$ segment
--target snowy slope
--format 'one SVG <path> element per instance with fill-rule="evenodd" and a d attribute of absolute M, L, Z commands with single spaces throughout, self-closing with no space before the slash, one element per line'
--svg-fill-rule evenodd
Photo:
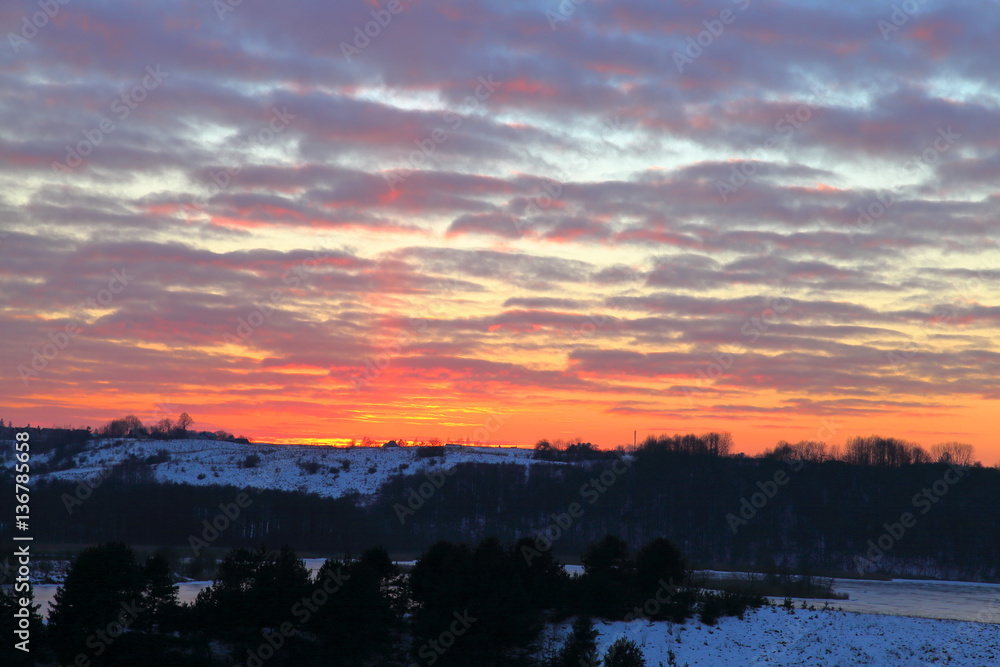
<path fill-rule="evenodd" d="M 695 667 L 799 666 L 852 667 L 859 664 L 886 667 L 920 667 L 946 664 L 952 667 L 982 667 L 1000 665 L 1000 629 L 993 624 L 827 611 L 786 610 L 772 607 L 748 613 L 744 620 L 730 617 L 720 619 L 717 627 L 709 627 L 695 620 L 682 625 L 644 621 L 596 623 L 600 656 L 617 638 L 626 637 L 641 646 L 649 667 L 673 665 Z M 569 634 L 570 623 L 549 630 L 552 646 L 559 646 Z"/>
<path fill-rule="evenodd" d="M 157 481 L 201 485 L 226 485 L 317 493 L 325 497 L 340 497 L 355 491 L 369 497 L 393 475 L 438 471 L 463 463 L 512 463 L 526 466 L 553 463 L 534 461 L 532 450 L 519 448 L 449 447 L 444 457 L 418 458 L 416 447 L 394 448 L 366 447 L 340 448 L 306 445 L 243 444 L 224 441 L 198 440 L 107 440 L 92 442 L 86 451 L 74 457 L 76 467 L 36 477 L 70 480 L 93 479 L 132 454 L 142 459 L 156 455 L 159 450 L 166 450 L 170 457 L 169 461 L 149 466 Z M 256 454 L 261 460 L 254 468 L 242 467 L 249 454 Z M 37 456 L 39 462 L 46 460 L 43 456 Z"/>

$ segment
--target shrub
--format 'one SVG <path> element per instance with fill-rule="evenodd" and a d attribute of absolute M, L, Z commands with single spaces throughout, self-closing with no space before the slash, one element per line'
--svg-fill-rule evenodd
<path fill-rule="evenodd" d="M 155 455 L 151 455 L 146 458 L 144 462 L 148 465 L 152 465 L 164 463 L 169 461 L 171 457 L 169 451 L 165 449 L 158 449 Z"/>
<path fill-rule="evenodd" d="M 622 637 L 615 641 L 609 648 L 605 654 L 604 659 L 604 667 L 646 667 L 646 663 L 642 652 L 636 643 L 626 638 Z"/>
<path fill-rule="evenodd" d="M 242 467 L 247 468 L 254 468 L 258 466 L 261 460 L 257 454 L 250 454 L 246 456 L 243 462 Z"/>
<path fill-rule="evenodd" d="M 319 471 L 320 465 L 317 461 L 313 460 L 307 460 L 309 461 L 300 462 L 298 464 L 301 469 L 308 474 L 315 474 Z"/>
<path fill-rule="evenodd" d="M 766 597 L 758 593 L 743 591 L 744 592 L 725 591 L 719 592 L 707 591 L 702 594 L 700 620 L 707 625 L 715 625 L 717 619 L 722 616 L 736 616 L 741 617 L 748 608 L 756 609 L 768 605 Z"/>
<path fill-rule="evenodd" d="M 446 450 L 444 446 L 422 446 L 417 448 L 417 458 L 427 458 L 445 456 Z"/>

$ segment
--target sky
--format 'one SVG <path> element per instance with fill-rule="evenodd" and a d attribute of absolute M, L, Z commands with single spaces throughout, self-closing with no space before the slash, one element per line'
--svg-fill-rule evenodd
<path fill-rule="evenodd" d="M 0 4 L 0 368 L 0 418 L 42 425 L 96 426 L 129 413 L 151 422 L 186 410 L 201 430 L 225 429 L 270 442 L 338 442 L 369 437 L 523 444 L 576 437 L 610 448 L 650 434 L 729 431 L 739 451 L 756 453 L 780 440 L 842 442 L 855 435 L 883 434 L 922 443 L 967 441 L 989 465 L 999 460 L 1000 295 L 1000 4 L 993 2 L 668 2 L 637 0 L 277 2 L 222 0 L 129 3 L 51 0 Z"/>

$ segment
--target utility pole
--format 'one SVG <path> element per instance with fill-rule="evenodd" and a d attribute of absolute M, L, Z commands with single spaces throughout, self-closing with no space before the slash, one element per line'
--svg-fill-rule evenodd
<path fill-rule="evenodd" d="M 633 437 L 633 447 L 635 450 L 636 446 L 636 436 L 637 432 L 638 431 L 634 430 Z"/>

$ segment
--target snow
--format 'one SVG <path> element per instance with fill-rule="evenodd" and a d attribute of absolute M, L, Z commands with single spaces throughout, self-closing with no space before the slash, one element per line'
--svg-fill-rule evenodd
<path fill-rule="evenodd" d="M 846 600 L 830 600 L 806 598 L 807 603 L 820 608 L 826 603 L 846 611 L 943 619 L 1000 623 L 1000 584 L 973 582 L 897 579 L 883 581 L 833 578 L 833 590 L 837 593 L 846 593 L 850 597 Z M 728 579 L 744 577 L 749 573 L 720 572 L 707 570 L 698 572 L 719 579 Z M 802 598 L 793 598 L 798 606 Z M 780 605 L 782 599 L 771 599 Z"/>
<path fill-rule="evenodd" d="M 36 475 L 41 478 L 79 481 L 99 479 L 109 468 L 133 454 L 141 459 L 156 455 L 159 449 L 169 451 L 170 461 L 149 466 L 156 480 L 204 486 L 221 485 L 314 493 L 324 497 L 340 497 L 356 492 L 370 499 L 383 484 L 394 476 L 445 470 L 462 463 L 510 463 L 522 465 L 560 465 L 533 459 L 532 449 L 485 447 L 447 447 L 444 457 L 418 458 L 416 447 L 385 448 L 377 447 L 344 448 L 310 445 L 241 444 L 232 441 L 193 440 L 119 440 L 93 441 L 84 452 L 74 457 L 76 468 Z M 257 467 L 245 468 L 241 465 L 250 453 L 261 457 Z M 318 472 L 310 473 L 305 467 L 311 462 L 318 464 Z"/>
<path fill-rule="evenodd" d="M 813 665 L 828 667 L 871 665 L 882 667 L 918 667 L 947 664 L 951 667 L 981 667 L 1000 664 L 1000 631 L 996 625 L 968 622 L 832 611 L 787 610 L 770 607 L 747 613 L 745 620 L 731 617 L 722 618 L 714 628 L 691 619 L 684 625 L 639 620 L 628 622 L 594 622 L 598 634 L 598 651 L 601 656 L 614 641 L 624 636 L 640 645 L 649 666 L 729 667 Z M 571 623 L 566 622 L 548 630 L 549 646 L 558 648 L 569 634 Z"/>

